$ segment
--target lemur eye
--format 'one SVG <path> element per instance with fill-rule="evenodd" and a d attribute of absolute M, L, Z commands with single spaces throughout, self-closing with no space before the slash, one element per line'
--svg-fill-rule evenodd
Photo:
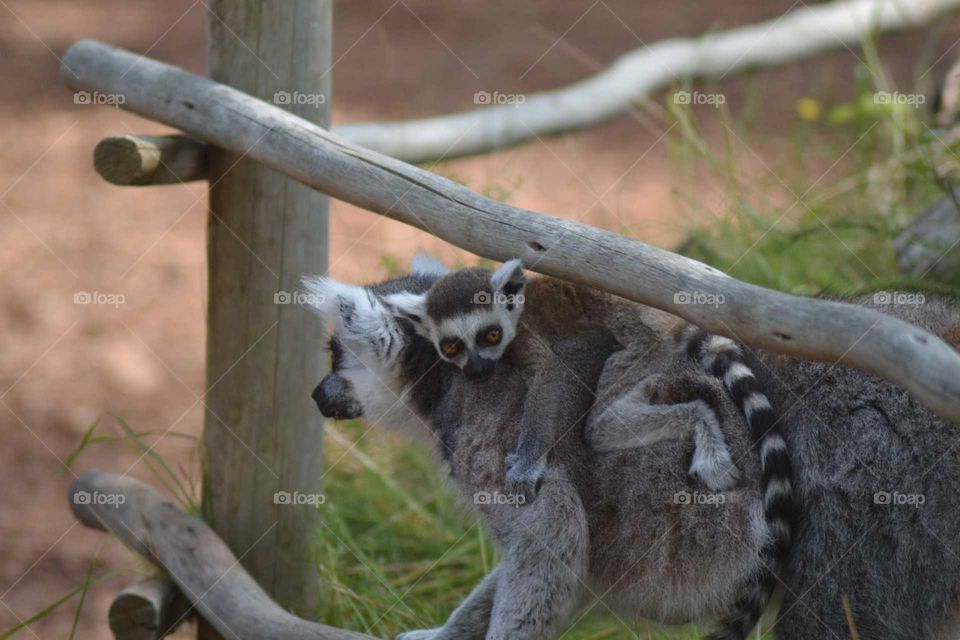
<path fill-rule="evenodd" d="M 486 344 L 491 345 L 495 345 L 499 344 L 502 338 L 502 333 L 501 329 L 497 327 L 493 327 L 486 330 L 483 336 L 483 340 Z"/>
<path fill-rule="evenodd" d="M 450 357 L 454 357 L 462 351 L 463 344 L 458 338 L 453 340 L 445 340 L 440 343 L 441 350 L 444 355 Z"/>

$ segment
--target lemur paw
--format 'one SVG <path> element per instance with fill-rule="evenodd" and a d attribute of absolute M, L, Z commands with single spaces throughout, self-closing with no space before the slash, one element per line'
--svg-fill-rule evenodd
<path fill-rule="evenodd" d="M 516 505 L 528 504 L 534 500 L 542 483 L 546 468 L 545 458 L 534 459 L 515 453 L 506 455 L 506 472 L 505 491 L 507 495 L 517 498 Z"/>
<path fill-rule="evenodd" d="M 433 628 L 435 629 L 417 630 L 401 633 L 396 636 L 396 640 L 431 640 L 439 635 L 442 628 Z"/>
<path fill-rule="evenodd" d="M 726 450 L 715 451 L 711 452 L 698 447 L 695 451 L 692 463 L 688 473 L 692 476 L 699 477 L 711 491 L 721 491 L 733 488 L 740 476 L 740 472 Z"/>

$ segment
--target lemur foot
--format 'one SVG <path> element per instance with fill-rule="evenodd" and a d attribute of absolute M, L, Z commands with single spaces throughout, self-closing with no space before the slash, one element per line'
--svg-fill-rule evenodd
<path fill-rule="evenodd" d="M 546 468 L 545 457 L 535 459 L 516 453 L 511 453 L 506 456 L 506 472 L 505 491 L 507 495 L 516 498 L 516 505 L 528 504 L 534 500 L 542 483 Z"/>
<path fill-rule="evenodd" d="M 443 628 L 433 628 L 435 629 L 418 630 L 403 632 L 396 636 L 396 640 L 432 640 L 438 637 L 442 629 Z"/>
<path fill-rule="evenodd" d="M 694 453 L 693 460 L 688 472 L 692 476 L 699 477 L 711 491 L 722 491 L 732 488 L 739 478 L 740 473 L 726 448 L 714 449 L 712 450 L 706 447 L 697 447 Z"/>

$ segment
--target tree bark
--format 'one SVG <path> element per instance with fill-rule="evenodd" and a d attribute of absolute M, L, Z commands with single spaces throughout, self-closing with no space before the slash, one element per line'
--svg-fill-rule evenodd
<path fill-rule="evenodd" d="M 203 505 L 205 517 L 255 578 L 280 603 L 309 619 L 319 601 L 319 579 L 310 548 L 319 524 L 316 503 L 277 500 L 277 495 L 308 496 L 320 494 L 323 463 L 322 421 L 309 396 L 325 370 L 323 328 L 293 302 L 301 273 L 327 270 L 327 197 L 259 163 L 248 152 L 258 141 L 239 147 L 210 148 L 210 207 L 208 229 L 209 300 L 207 333 Z M 214 0 L 209 3 L 209 73 L 213 79 L 260 98 L 283 103 L 277 110 L 319 129 L 329 125 L 332 0 L 286 0 L 277 3 L 254 0 Z M 323 95 L 322 101 L 301 104 L 276 98 L 293 94 Z"/>

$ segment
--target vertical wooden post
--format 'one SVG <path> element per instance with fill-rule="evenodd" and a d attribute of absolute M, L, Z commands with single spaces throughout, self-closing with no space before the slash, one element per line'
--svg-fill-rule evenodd
<path fill-rule="evenodd" d="M 310 396 L 325 367 L 322 328 L 293 298 L 303 273 L 325 273 L 327 265 L 328 199 L 293 180 L 233 153 L 212 149 L 210 156 L 210 208 L 208 230 L 209 296 L 207 348 L 207 386 L 204 437 L 204 515 L 257 581 L 283 606 L 310 619 L 319 600 L 317 571 L 309 545 L 319 526 L 316 504 L 291 504 L 274 498 L 278 492 L 303 496 L 319 495 L 322 469 L 322 422 Z M 329 127 L 332 0 L 210 0 L 208 70 L 213 79 L 280 106 L 315 123 Z"/>

